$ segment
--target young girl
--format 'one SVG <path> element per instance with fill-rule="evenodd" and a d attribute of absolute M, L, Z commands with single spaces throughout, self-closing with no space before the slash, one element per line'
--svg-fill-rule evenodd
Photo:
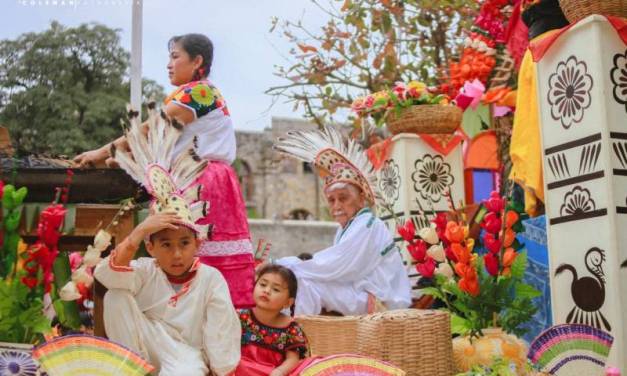
<path fill-rule="evenodd" d="M 306 338 L 300 326 L 293 318 L 282 313 L 281 310 L 290 309 L 293 315 L 294 302 L 297 290 L 297 281 L 295 275 L 287 268 L 272 264 L 264 267 L 259 272 L 253 294 L 256 307 L 251 309 L 242 309 L 239 314 L 242 330 L 242 344 L 240 364 L 235 372 L 235 376 L 278 376 L 297 375 L 299 370 L 305 365 L 300 361 L 308 355 L 308 347 Z"/>
<path fill-rule="evenodd" d="M 254 280 L 254 269 L 253 252 L 248 225 L 244 200 L 240 188 L 238 179 L 231 165 L 236 155 L 235 133 L 226 103 L 221 94 L 207 78 L 211 69 L 213 58 L 213 44 L 206 36 L 199 34 L 188 34 L 174 37 L 168 43 L 170 60 L 167 66 L 170 82 L 178 87 L 165 101 L 165 113 L 184 125 L 182 134 L 175 146 L 175 157 L 188 148 L 190 143 L 194 144 L 195 151 L 200 157 L 210 161 L 204 173 L 198 180 L 202 186 L 201 199 L 210 202 L 209 214 L 198 223 L 212 225 L 212 230 L 207 240 L 200 245 L 197 255 L 202 263 L 212 266 L 221 271 L 227 281 L 232 300 L 236 308 L 253 307 L 252 293 Z M 106 145 L 101 148 L 81 154 L 74 159 L 82 166 L 92 165 L 109 158 L 110 145 Z M 115 147 L 124 147 L 124 139 L 114 141 Z"/>

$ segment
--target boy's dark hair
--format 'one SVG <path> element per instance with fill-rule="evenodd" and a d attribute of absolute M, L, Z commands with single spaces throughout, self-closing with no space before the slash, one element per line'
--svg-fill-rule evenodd
<path fill-rule="evenodd" d="M 298 254 L 297 258 L 304 261 L 312 259 L 313 257 L 310 253 L 306 252 L 305 252 Z"/>
<path fill-rule="evenodd" d="M 206 78 L 209 74 L 211 69 L 213 58 L 214 49 L 212 41 L 205 35 L 194 33 L 171 37 L 168 43 L 168 50 L 171 50 L 173 45 L 177 44 L 186 52 L 188 53 L 191 59 L 193 59 L 200 55 L 203 59 L 203 63 L 194 76 L 194 80 L 200 80 Z"/>
<path fill-rule="evenodd" d="M 289 297 L 295 299 L 297 294 L 298 284 L 297 279 L 294 273 L 289 269 L 283 266 L 275 264 L 268 264 L 261 269 L 257 274 L 257 278 L 256 283 L 263 275 L 268 274 L 276 274 L 280 276 L 285 282 L 287 284 Z M 294 309 L 295 307 L 293 303 L 290 308 L 290 312 L 293 317 L 294 314 Z"/>

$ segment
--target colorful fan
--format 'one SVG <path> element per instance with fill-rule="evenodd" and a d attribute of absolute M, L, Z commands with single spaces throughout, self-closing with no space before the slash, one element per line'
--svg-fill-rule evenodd
<path fill-rule="evenodd" d="M 147 375 L 155 368 L 134 352 L 118 344 L 102 338 L 84 335 L 71 335 L 54 339 L 39 346 L 33 351 L 33 358 L 39 362 L 44 370 L 51 376 L 84 375 L 104 376 L 115 375 Z"/>
<path fill-rule="evenodd" d="M 577 324 L 565 324 L 551 327 L 534 339 L 530 346 L 528 357 L 541 371 L 554 375 L 582 375 L 591 376 L 604 374 L 605 363 L 610 351 L 614 338 L 608 333 L 590 326 Z"/>
<path fill-rule="evenodd" d="M 301 370 L 299 376 L 328 376 L 332 375 L 337 376 L 403 376 L 407 374 L 400 369 L 388 363 L 371 358 L 355 355 L 345 355 L 337 355 L 329 356 L 313 362 L 308 366 Z"/>

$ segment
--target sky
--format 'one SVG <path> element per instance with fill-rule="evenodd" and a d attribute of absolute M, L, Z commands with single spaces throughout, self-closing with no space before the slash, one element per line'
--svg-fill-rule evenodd
<path fill-rule="evenodd" d="M 268 87 L 284 84 L 284 80 L 274 75 L 276 65 L 290 66 L 286 60 L 291 44 L 277 32 L 269 33 L 273 16 L 283 20 L 301 20 L 309 28 L 314 31 L 327 22 L 327 17 L 309 0 L 143 0 L 143 38 L 142 59 L 143 77 L 155 80 L 165 88 L 166 94 L 175 88 L 168 82 L 166 67 L 168 59 L 167 43 L 171 36 L 194 32 L 202 33 L 210 37 L 214 44 L 214 61 L 210 79 L 220 89 L 228 104 L 236 129 L 243 130 L 260 130 L 271 125 L 271 116 L 292 117 L 302 117 L 302 112 L 293 112 L 291 104 L 285 104 L 283 99 L 270 108 L 273 98 L 263 93 Z M 0 39 L 13 39 L 23 33 L 44 31 L 54 19 L 66 26 L 76 26 L 83 23 L 96 22 L 120 30 L 122 46 L 129 51 L 131 47 L 131 0 L 0 0 L 2 6 L 0 16 Z"/>

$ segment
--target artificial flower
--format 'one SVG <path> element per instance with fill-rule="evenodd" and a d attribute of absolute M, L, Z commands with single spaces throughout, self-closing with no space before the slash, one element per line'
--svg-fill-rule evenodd
<path fill-rule="evenodd" d="M 41 212 L 37 233 L 41 241 L 49 247 L 56 248 L 59 239 L 61 235 L 60 232 L 60 228 L 65 216 L 66 210 L 61 204 L 52 204 Z"/>
<path fill-rule="evenodd" d="M 472 259 L 471 256 L 471 250 L 467 247 L 463 245 L 460 243 L 452 243 L 451 245 L 451 249 L 453 253 L 454 254 L 458 264 L 466 264 L 470 263 Z"/>
<path fill-rule="evenodd" d="M 519 218 L 519 217 L 518 213 L 512 210 L 510 210 L 506 212 L 505 217 L 505 225 L 507 229 L 511 228 L 518 222 Z"/>
<path fill-rule="evenodd" d="M 94 239 L 94 241 L 93 245 L 96 250 L 100 251 L 104 251 L 109 247 L 111 243 L 112 235 L 106 231 L 101 229 L 102 230 L 99 230 Z"/>
<path fill-rule="evenodd" d="M 70 281 L 66 283 L 66 285 L 59 291 L 59 295 L 62 300 L 67 301 L 71 301 L 79 299 L 81 296 L 78 290 L 76 285 L 74 281 Z"/>
<path fill-rule="evenodd" d="M 445 254 L 443 246 L 440 244 L 433 244 L 427 251 L 427 255 L 435 260 L 435 261 L 440 262 L 444 262 L 445 260 Z"/>
<path fill-rule="evenodd" d="M 412 220 L 408 219 L 403 226 L 398 226 L 397 229 L 398 234 L 406 241 L 410 243 L 413 241 L 415 233 L 415 226 Z"/>
<path fill-rule="evenodd" d="M 77 284 L 83 284 L 87 287 L 91 286 L 94 280 L 93 276 L 91 275 L 87 269 L 87 265 L 83 265 L 77 269 L 73 272 L 71 276 L 72 280 L 73 281 Z"/>
<path fill-rule="evenodd" d="M 90 245 L 91 246 L 88 246 L 83 258 L 83 264 L 91 267 L 96 265 L 100 262 L 101 258 L 101 252 L 96 249 Z"/>
<path fill-rule="evenodd" d="M 416 269 L 421 276 L 425 278 L 432 278 L 434 274 L 436 266 L 436 264 L 435 260 L 429 257 L 427 257 L 425 261 L 423 263 L 419 263 L 416 265 Z"/>
<path fill-rule="evenodd" d="M 499 275 L 498 274 L 499 268 L 499 264 L 497 256 L 493 253 L 488 253 L 483 256 L 484 262 L 486 269 L 490 275 L 495 276 Z"/>
<path fill-rule="evenodd" d="M 496 191 L 492 191 L 488 199 L 483 201 L 483 203 L 486 208 L 489 212 L 496 213 L 500 213 L 505 207 L 505 201 Z"/>
<path fill-rule="evenodd" d="M 38 279 L 35 277 L 26 277 L 26 276 L 21 278 L 21 282 L 30 289 L 33 289 L 38 283 Z"/>
<path fill-rule="evenodd" d="M 454 273 L 453 270 L 449 264 L 445 262 L 441 262 L 438 266 L 435 271 L 435 274 L 444 276 L 448 278 L 452 278 Z"/>
<path fill-rule="evenodd" d="M 515 239 L 516 235 L 516 234 L 513 230 L 508 228 L 508 229 L 505 230 L 503 237 L 503 246 L 506 247 L 510 247 L 513 243 Z"/>
<path fill-rule="evenodd" d="M 501 229 L 502 220 L 494 213 L 496 212 L 488 212 L 484 217 L 481 223 L 481 227 L 485 229 L 487 231 L 493 234 L 497 234 Z"/>
<path fill-rule="evenodd" d="M 447 259 L 455 263 L 455 262 L 459 262 L 458 261 L 457 257 L 452 250 L 451 244 L 445 247 L 445 254 Z"/>
<path fill-rule="evenodd" d="M 477 79 L 472 80 L 474 81 L 469 82 L 465 82 L 462 89 L 455 99 L 458 106 L 464 110 L 470 106 L 474 111 L 481 102 L 481 98 L 482 98 L 485 91 L 485 87 L 483 83 Z"/>
<path fill-rule="evenodd" d="M 446 239 L 452 243 L 459 243 L 463 241 L 466 237 L 466 232 L 463 226 L 461 226 L 457 223 L 453 221 L 448 222 L 446 227 L 445 234 Z"/>
<path fill-rule="evenodd" d="M 495 238 L 494 234 L 487 232 L 486 231 L 483 235 L 483 243 L 485 248 L 491 253 L 497 253 L 500 251 L 501 247 L 501 242 L 500 240 Z"/>
<path fill-rule="evenodd" d="M 516 251 L 512 248 L 508 248 L 504 251 L 502 263 L 504 267 L 510 267 L 513 263 L 517 256 L 517 255 Z"/>
<path fill-rule="evenodd" d="M 424 241 L 420 239 L 412 243 L 407 246 L 407 249 L 413 259 L 417 262 L 423 262 L 425 258 L 427 249 L 427 245 L 425 241 Z"/>
<path fill-rule="evenodd" d="M 83 262 L 83 258 L 80 252 L 73 252 L 69 254 L 70 269 L 73 271 L 80 267 L 81 263 Z"/>
<path fill-rule="evenodd" d="M 461 278 L 458 283 L 458 285 L 462 290 L 466 292 L 472 296 L 476 296 L 479 295 L 480 290 L 478 281 L 475 275 L 475 278 Z"/>
<path fill-rule="evenodd" d="M 433 227 L 426 227 L 421 229 L 418 233 L 419 237 L 428 243 L 433 245 L 439 242 L 439 239 L 437 233 Z"/>

